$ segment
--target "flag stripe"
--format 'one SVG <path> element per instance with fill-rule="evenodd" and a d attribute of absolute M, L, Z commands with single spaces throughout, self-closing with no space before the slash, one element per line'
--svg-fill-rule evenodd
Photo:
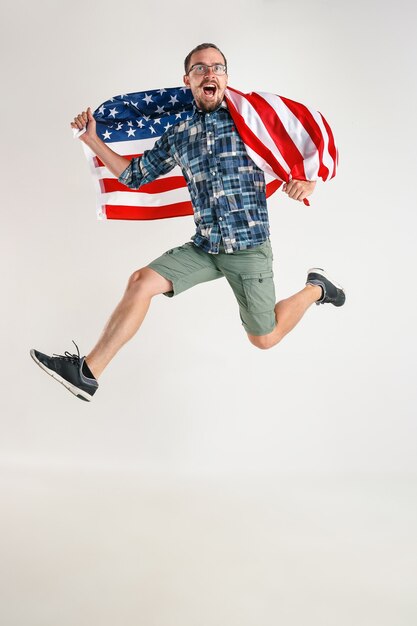
<path fill-rule="evenodd" d="M 172 176 L 168 178 L 159 178 L 152 182 L 145 184 L 138 189 L 127 189 L 125 185 L 124 185 L 114 178 L 102 178 L 100 181 L 100 185 L 102 193 L 119 192 L 135 193 L 154 194 L 158 194 L 167 191 L 186 187 L 186 182 L 184 176 Z"/>
<path fill-rule="evenodd" d="M 174 203 L 168 206 L 155 206 L 151 207 L 147 206 L 115 205 L 111 204 L 103 205 L 102 210 L 107 219 L 140 220 L 151 220 L 185 216 L 194 214 L 191 201 L 183 201 L 185 202 Z"/>
<path fill-rule="evenodd" d="M 173 204 L 187 200 L 189 200 L 189 195 L 187 187 L 186 188 L 172 189 L 157 194 L 147 193 L 139 194 L 133 193 L 129 190 L 117 191 L 102 194 L 103 204 L 119 204 L 125 206 L 134 206 L 139 204 L 146 207 L 156 207 L 161 204 Z"/>

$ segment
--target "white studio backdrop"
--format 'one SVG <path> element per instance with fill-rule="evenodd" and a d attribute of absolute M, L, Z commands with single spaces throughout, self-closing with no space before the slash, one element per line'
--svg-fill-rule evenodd
<path fill-rule="evenodd" d="M 174 480 L 273 481 L 280 476 L 288 529 L 306 505 L 302 495 L 296 506 L 283 476 L 334 476 L 414 477 L 417 470 L 416 440 L 415 331 L 416 203 L 414 187 L 416 131 L 415 32 L 416 10 L 412 2 L 260 1 L 195 3 L 91 2 L 1 2 L 2 97 L 2 200 L 1 205 L 2 365 L 0 464 L 4 481 L 10 547 L 19 521 L 26 516 L 39 532 L 39 562 L 43 547 L 60 543 L 58 528 L 66 523 L 45 495 L 53 482 L 58 507 L 88 507 L 84 527 L 94 536 L 93 514 L 87 503 L 124 475 L 129 486 L 141 481 L 149 526 L 164 532 L 148 511 L 174 512 L 164 495 Z M 61 354 L 78 343 L 83 354 L 92 347 L 133 271 L 193 235 L 192 218 L 144 222 L 96 222 L 94 189 L 80 144 L 73 140 L 69 124 L 75 114 L 116 94 L 182 84 L 184 55 L 203 40 L 217 43 L 228 59 L 230 85 L 242 90 L 271 91 L 319 109 L 331 124 L 341 152 L 337 178 L 317 187 L 309 209 L 278 192 L 269 201 L 277 294 L 280 299 L 302 288 L 309 266 L 325 267 L 347 290 L 345 308 L 313 307 L 292 334 L 270 352 L 258 351 L 246 340 L 233 296 L 224 280 L 202 285 L 174 299 L 156 298 L 141 330 L 110 365 L 91 404 L 82 403 L 43 374 L 29 358 L 30 347 Z M 13 609 L 6 609 L 4 623 L 21 626 L 84 623 L 81 617 L 59 616 L 58 604 L 71 606 L 62 589 L 48 615 L 22 583 L 37 568 L 23 563 L 24 541 L 17 559 Z M 319 609 L 308 622 L 386 626 L 396 614 L 399 626 L 413 626 L 410 582 L 406 602 L 393 600 L 375 617 L 375 599 L 371 592 L 369 614 L 361 613 L 361 602 L 335 622 L 344 582 L 340 579 L 328 623 Z M 384 509 L 383 488 L 377 498 L 368 482 L 348 512 L 340 502 L 332 547 L 341 545 L 353 514 L 375 503 L 366 526 L 371 537 L 373 516 Z M 265 608 L 261 620 L 228 612 L 225 599 L 215 587 L 212 600 L 222 609 L 200 624 L 275 624 L 275 613 Z M 142 605 L 143 624 L 197 624 L 180 613 L 151 618 Z M 84 612 L 85 623 L 111 624 L 109 613 Z M 75 486 L 92 476 L 106 476 L 79 498 Z M 87 568 L 100 589 L 112 589 L 113 578 Z M 102 509 L 117 533 L 122 532 L 122 515 L 111 514 L 108 502 Z M 282 574 L 282 601 L 298 596 Z M 282 623 L 299 626 L 307 623 L 288 609 Z M 378 576 L 375 545 L 369 555 L 369 577 Z M 131 599 L 122 614 L 124 624 L 136 623 Z M 62 552 L 62 561 L 76 571 L 75 553 Z M 36 609 L 29 619 L 21 598 L 35 602 Z M 152 477 L 158 477 L 159 500 L 152 502 Z M 398 534 L 404 531 L 405 514 L 399 503 Z M 237 607 L 251 584 L 231 596 Z M 236 524 L 243 514 L 239 504 L 229 511 Z M 219 545 L 229 537 L 217 518 Z M 227 500 L 208 495 L 208 502 L 227 507 Z M 258 500 L 259 511 L 266 511 L 269 493 Z M 170 591 L 190 607 L 182 588 Z M 129 489 L 117 501 L 126 511 Z M 78 537 L 81 521 L 68 522 Z M 86 573 L 77 592 L 91 583 Z M 159 597 L 150 577 L 148 593 Z M 403 503 L 413 488 L 403 485 Z M 188 569 L 190 589 L 197 571 Z M 329 560 L 328 581 L 337 565 Z M 216 571 L 207 553 L 207 572 Z M 35 513 L 38 501 L 43 503 L 41 518 Z M 327 499 L 317 487 L 317 503 Z M 261 522 L 251 530 L 262 536 Z M 42 570 L 39 582 L 53 575 Z M 272 516 L 266 536 L 273 536 Z M 172 562 L 181 567 L 179 551 Z M 289 581 L 299 580 L 296 568 Z M 190 518 L 203 524 L 195 511 Z M 334 483 L 329 492 L 337 500 Z M 314 559 L 309 564 L 313 581 Z"/>

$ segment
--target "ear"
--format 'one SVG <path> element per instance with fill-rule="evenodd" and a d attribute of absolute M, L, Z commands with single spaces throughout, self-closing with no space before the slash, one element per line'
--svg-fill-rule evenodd
<path fill-rule="evenodd" d="M 183 77 L 183 81 L 186 86 L 189 87 L 190 87 L 190 83 L 188 75 L 184 75 Z"/>

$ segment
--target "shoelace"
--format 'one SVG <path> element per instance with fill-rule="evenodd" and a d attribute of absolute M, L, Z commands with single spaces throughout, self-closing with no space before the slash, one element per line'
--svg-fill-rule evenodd
<path fill-rule="evenodd" d="M 62 359 L 66 360 L 74 364 L 75 364 L 79 365 L 81 360 L 80 353 L 79 349 L 76 343 L 72 340 L 77 350 L 77 354 L 72 354 L 67 351 L 65 351 L 64 355 L 53 354 L 53 356 Z"/>

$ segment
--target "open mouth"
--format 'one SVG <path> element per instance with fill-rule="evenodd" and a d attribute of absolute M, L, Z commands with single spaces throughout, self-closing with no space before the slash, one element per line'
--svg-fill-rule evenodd
<path fill-rule="evenodd" d="M 206 97 L 211 98 L 213 98 L 215 95 L 217 90 L 217 86 L 214 84 L 207 84 L 203 86 L 203 91 Z"/>

